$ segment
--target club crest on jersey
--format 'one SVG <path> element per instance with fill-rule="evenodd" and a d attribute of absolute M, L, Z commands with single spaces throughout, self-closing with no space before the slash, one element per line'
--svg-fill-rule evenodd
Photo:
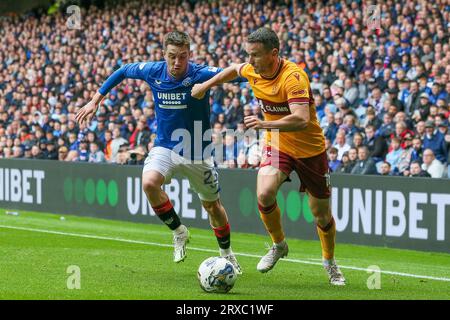
<path fill-rule="evenodd" d="M 255 86 L 257 82 L 257 79 L 253 79 L 253 82 Z"/>
<path fill-rule="evenodd" d="M 188 78 L 184 79 L 182 83 L 183 86 L 188 87 L 192 85 L 192 80 L 189 76 Z"/>
<path fill-rule="evenodd" d="M 272 94 L 276 94 L 278 91 L 278 85 L 274 85 L 272 88 Z"/>

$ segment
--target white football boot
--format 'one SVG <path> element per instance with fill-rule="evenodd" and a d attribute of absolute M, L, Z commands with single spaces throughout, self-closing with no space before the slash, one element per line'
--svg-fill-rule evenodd
<path fill-rule="evenodd" d="M 323 263 L 324 269 L 327 271 L 330 284 L 333 285 L 340 286 L 344 286 L 345 284 L 345 279 L 342 273 L 336 263 L 334 259 L 330 260 L 332 261 L 328 261 L 324 260 Z"/>
<path fill-rule="evenodd" d="M 240 275 L 242 274 L 242 269 L 239 264 L 234 254 L 232 253 L 224 256 L 222 257 L 226 258 L 233 265 L 235 269 L 237 274 Z"/>
<path fill-rule="evenodd" d="M 174 231 L 173 232 L 174 254 L 174 260 L 172 260 L 176 263 L 183 262 L 186 257 L 186 246 L 189 241 L 190 235 L 188 229 L 183 225 L 182 225 L 178 228 L 180 230 Z"/>
<path fill-rule="evenodd" d="M 279 259 L 287 256 L 288 254 L 288 246 L 287 244 L 284 240 L 283 242 L 279 244 L 275 244 L 270 248 L 268 253 L 264 256 L 262 258 L 258 264 L 257 266 L 257 270 L 263 273 L 270 271 L 275 265 Z"/>

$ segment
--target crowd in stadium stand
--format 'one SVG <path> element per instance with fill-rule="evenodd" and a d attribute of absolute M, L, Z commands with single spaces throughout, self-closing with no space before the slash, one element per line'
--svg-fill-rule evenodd
<path fill-rule="evenodd" d="M 67 28 L 68 15 L 63 12 L 2 17 L 0 24 L 0 158 L 51 159 L 65 161 L 107 162 L 118 164 L 142 164 L 155 139 L 156 123 L 151 90 L 143 81 L 127 80 L 107 94 L 90 126 L 76 124 L 75 117 L 77 110 L 89 101 L 99 87 L 113 71 L 129 62 L 163 60 L 162 41 L 165 33 L 175 29 L 188 32 L 192 38 L 193 61 L 219 67 L 246 61 L 243 44 L 248 34 L 262 26 L 268 26 L 277 32 L 281 41 L 280 56 L 299 64 L 308 74 L 320 124 L 324 131 L 332 171 L 341 173 L 436 177 L 448 177 L 450 134 L 449 130 L 450 74 L 450 5 L 445 0 L 429 1 L 408 0 L 394 1 L 377 1 L 379 17 L 362 1 L 247 1 L 216 1 L 162 2 L 128 2 L 124 5 L 100 8 L 81 8 L 82 29 Z M 214 130 L 213 141 L 223 144 L 225 160 L 219 167 L 259 168 L 261 147 L 257 139 L 247 138 L 236 143 L 236 136 L 224 134 L 226 128 L 244 132 L 243 117 L 254 114 L 262 117 L 260 108 L 247 83 L 230 83 L 213 89 L 211 93 L 211 125 Z"/>

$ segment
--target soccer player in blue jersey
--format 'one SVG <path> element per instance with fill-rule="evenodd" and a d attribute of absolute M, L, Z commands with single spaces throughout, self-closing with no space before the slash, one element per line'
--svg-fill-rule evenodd
<path fill-rule="evenodd" d="M 203 152 L 209 143 L 203 140 L 203 135 L 210 127 L 210 117 L 209 94 L 200 100 L 192 98 L 190 93 L 193 84 L 205 82 L 221 71 L 222 69 L 190 63 L 190 38 L 185 32 L 174 31 L 165 35 L 163 48 L 165 61 L 157 62 L 146 62 L 126 64 L 111 75 L 101 87 L 89 103 L 78 111 L 76 119 L 79 123 L 88 122 L 93 118 L 102 99 L 110 90 L 126 78 L 139 79 L 146 81 L 153 92 L 157 122 L 157 138 L 145 162 L 142 175 L 143 187 L 149 201 L 158 217 L 173 231 L 174 247 L 174 262 L 182 262 L 186 256 L 186 244 L 189 239 L 189 231 L 182 223 L 166 193 L 161 188 L 163 184 L 170 182 L 172 175 L 177 172 L 189 179 L 191 186 L 198 194 L 203 206 L 208 213 L 210 222 L 218 241 L 221 256 L 226 257 L 235 267 L 239 274 L 241 269 L 230 247 L 230 227 L 226 212 L 219 199 L 219 191 L 218 176 L 210 156 L 204 156 Z M 199 123 L 201 128 L 201 136 L 197 138 Z M 200 148 L 195 138 L 200 139 Z M 173 133 L 187 133 L 187 135 L 177 134 Z"/>

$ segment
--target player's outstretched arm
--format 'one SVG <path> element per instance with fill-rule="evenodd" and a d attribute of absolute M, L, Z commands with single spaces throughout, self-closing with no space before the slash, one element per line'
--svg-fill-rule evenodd
<path fill-rule="evenodd" d="M 77 112 L 76 117 L 76 121 L 81 124 L 84 120 L 88 124 L 92 119 L 96 112 L 99 104 L 103 98 L 110 90 L 116 86 L 125 79 L 127 78 L 144 80 L 147 74 L 150 72 L 152 63 L 148 62 L 142 62 L 138 63 L 130 63 L 125 65 L 111 74 L 108 78 L 102 85 L 98 91 L 91 100 L 83 107 Z"/>
<path fill-rule="evenodd" d="M 221 72 L 216 75 L 207 81 L 200 84 L 195 84 L 191 91 L 191 96 L 197 99 L 202 99 L 205 95 L 208 90 L 214 86 L 223 83 L 231 81 L 235 79 L 239 76 L 239 71 L 243 64 L 232 64 Z"/>
<path fill-rule="evenodd" d="M 98 106 L 104 96 L 99 92 L 97 92 L 91 100 L 77 112 L 75 120 L 80 124 L 85 121 L 87 125 L 88 125 L 97 111 Z"/>

